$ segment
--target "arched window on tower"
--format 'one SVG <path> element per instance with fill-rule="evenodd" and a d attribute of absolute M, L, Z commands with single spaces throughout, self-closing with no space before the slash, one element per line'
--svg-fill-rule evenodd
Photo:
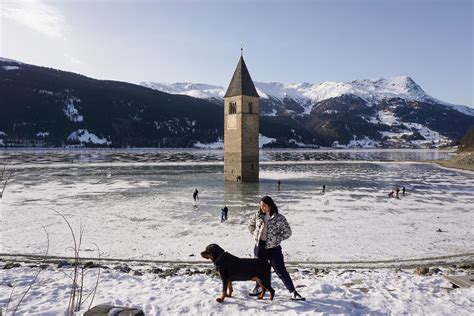
<path fill-rule="evenodd" d="M 253 104 L 254 103 L 250 102 L 248 104 L 249 109 L 249 113 L 252 113 L 252 110 Z"/>
<path fill-rule="evenodd" d="M 229 105 L 229 114 L 236 114 L 237 110 L 236 112 L 236 102 L 230 102 Z"/>

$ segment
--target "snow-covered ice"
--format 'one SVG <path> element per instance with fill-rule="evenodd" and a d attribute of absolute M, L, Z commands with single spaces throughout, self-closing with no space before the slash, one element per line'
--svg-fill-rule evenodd
<path fill-rule="evenodd" d="M 442 276 L 415 277 L 412 270 L 396 271 L 387 267 L 370 271 L 362 269 L 339 275 L 338 263 L 411 259 L 472 254 L 474 237 L 473 211 L 474 173 L 441 168 L 434 164 L 380 160 L 416 159 L 428 155 L 430 159 L 446 159 L 450 152 L 434 151 L 335 151 L 262 151 L 259 184 L 223 183 L 222 151 L 162 151 L 158 150 L 102 151 L 31 151 L 0 151 L 0 161 L 7 162 L 7 170 L 16 170 L 1 199 L 2 254 L 42 254 L 46 246 L 43 225 L 49 233 L 50 244 L 49 255 L 72 257 L 72 239 L 67 226 L 53 210 L 61 212 L 78 233 L 81 224 L 84 230 L 81 252 L 83 257 L 97 257 L 94 242 L 100 247 L 103 258 L 131 260 L 193 262 L 202 267 L 212 269 L 212 264 L 204 263 L 199 254 L 208 243 L 218 243 L 226 250 L 240 257 L 252 257 L 253 242 L 246 225 L 248 217 L 256 211 L 259 198 L 267 193 L 273 197 L 293 228 L 293 236 L 282 244 L 285 257 L 290 267 L 298 267 L 291 272 L 298 288 L 309 300 L 304 303 L 291 302 L 279 279 L 272 276 L 278 293 L 274 302 L 249 299 L 245 293 L 252 284 L 243 282 L 235 284 L 235 296 L 221 305 L 214 301 L 219 292 L 219 279 L 208 275 L 184 273 L 162 279 L 151 273 L 133 276 L 110 270 L 104 272 L 96 302 L 141 306 L 149 314 L 255 314 L 267 311 L 278 314 L 349 313 L 440 313 L 470 314 L 474 300 L 473 289 L 449 291 L 442 288 L 449 286 Z M 21 309 L 22 313 L 61 313 L 67 308 L 68 277 L 56 268 L 50 267 L 42 272 L 35 288 Z M 24 289 L 36 270 L 24 266 L 3 271 L 0 304 L 4 306 L 10 294 L 9 284 Z M 311 266 L 336 262 L 328 274 L 314 275 Z M 406 186 L 407 194 L 399 199 L 386 198 L 389 190 Z M 229 206 L 229 221 L 220 223 L 220 207 Z M 342 285 L 354 279 L 363 279 L 362 284 L 350 287 Z M 196 187 L 200 191 L 198 203 L 192 202 L 192 193 Z M 189 298 L 177 302 L 176 296 Z M 326 194 L 320 192 L 324 183 Z M 280 191 L 275 183 L 282 182 Z M 366 293 L 358 288 L 369 288 Z"/>

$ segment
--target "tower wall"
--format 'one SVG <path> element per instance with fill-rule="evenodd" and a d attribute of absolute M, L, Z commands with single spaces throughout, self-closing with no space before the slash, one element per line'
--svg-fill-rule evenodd
<path fill-rule="evenodd" d="M 237 181 L 239 176 L 241 181 L 250 182 L 257 182 L 259 179 L 259 98 L 249 96 L 242 95 L 224 98 L 224 179 L 227 181 Z"/>

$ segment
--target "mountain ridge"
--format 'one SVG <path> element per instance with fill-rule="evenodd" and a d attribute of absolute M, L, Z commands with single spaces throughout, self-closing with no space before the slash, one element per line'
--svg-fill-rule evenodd
<path fill-rule="evenodd" d="M 0 57 L 0 146 L 38 146 L 163 147 L 223 147 L 223 88 L 216 85 L 184 83 L 160 86 L 173 93 L 178 87 L 182 95 L 172 94 L 141 85 L 111 80 L 99 80 L 70 72 L 22 63 Z M 349 83 L 326 83 L 315 85 L 308 83 L 285 85 L 281 83 L 255 83 L 263 96 L 260 100 L 260 145 L 268 147 L 316 147 L 321 146 L 344 147 L 421 148 L 446 146 L 456 143 L 474 123 L 474 116 L 459 111 L 429 96 L 409 77 L 395 77 L 388 79 L 355 80 Z M 187 95 L 191 90 L 195 95 Z"/>
<path fill-rule="evenodd" d="M 261 99 L 272 99 L 282 101 L 288 98 L 296 101 L 299 103 L 316 103 L 328 99 L 338 97 L 345 94 L 350 94 L 358 96 L 367 101 L 369 106 L 385 98 L 401 98 L 406 100 L 410 100 L 432 102 L 446 105 L 465 114 L 474 116 L 474 108 L 463 105 L 453 104 L 439 100 L 429 95 L 409 76 L 396 76 L 388 78 L 364 79 L 354 80 L 350 82 L 332 82 L 328 81 L 316 84 L 306 83 L 296 83 L 286 84 L 279 82 L 271 82 L 267 83 L 259 82 L 254 82 Z M 182 82 L 178 83 L 141 82 L 140 85 L 173 94 L 182 94 L 194 97 L 213 100 L 217 99 L 222 100 L 225 93 L 225 88 L 221 86 L 201 83 Z"/>

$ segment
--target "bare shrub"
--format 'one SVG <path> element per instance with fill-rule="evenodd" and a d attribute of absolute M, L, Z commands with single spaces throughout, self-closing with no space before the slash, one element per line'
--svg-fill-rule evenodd
<path fill-rule="evenodd" d="M 3 194 L 7 185 L 8 182 L 11 176 L 13 175 L 14 171 L 11 171 L 7 176 L 5 172 L 6 170 L 6 163 L 5 165 L 4 163 L 3 168 L 0 178 L 0 200 L 3 196 Z"/>
<path fill-rule="evenodd" d="M 15 315 L 16 312 L 24 299 L 36 281 L 38 277 L 42 270 L 42 269 L 41 265 L 40 265 L 37 272 L 27 288 L 21 297 L 11 315 Z M 42 227 L 45 232 L 47 240 L 47 245 L 45 253 L 43 257 L 43 263 L 46 261 L 47 255 L 49 251 L 50 240 L 49 239 L 49 235 L 45 227 L 43 225 Z M 9 313 L 8 312 L 9 306 L 15 287 L 13 287 L 8 301 L 6 307 L 5 314 Z"/>
<path fill-rule="evenodd" d="M 84 281 L 86 274 L 85 267 L 80 256 L 80 248 L 84 233 L 84 228 L 81 223 L 78 239 L 68 219 L 61 213 L 53 209 L 51 209 L 65 221 L 70 231 L 73 241 L 74 259 L 72 276 L 64 272 L 72 281 L 69 297 L 68 309 L 67 307 L 66 315 L 72 315 L 81 310 L 81 306 L 90 298 L 90 303 L 88 309 L 90 309 L 93 303 L 100 281 L 101 268 L 100 263 L 100 249 L 97 244 L 94 243 L 98 253 L 98 270 L 95 283 L 92 289 L 85 295 Z M 42 270 L 42 265 L 40 265 L 38 270 L 28 287 L 22 295 L 11 315 L 15 315 L 18 309 L 30 290 L 33 286 Z M 47 245 L 45 253 L 41 262 L 46 262 L 48 255 L 50 243 L 49 235 L 45 227 L 42 226 L 47 238 Z M 16 287 L 13 287 L 8 301 L 6 306 L 5 315 L 8 315 L 9 305 Z"/>
<path fill-rule="evenodd" d="M 89 310 L 92 305 L 98 287 L 100 276 L 100 264 L 95 285 L 91 292 L 83 299 L 84 285 L 84 274 L 85 268 L 82 262 L 80 255 L 80 249 L 84 232 L 84 227 L 80 224 L 79 235 L 76 239 L 76 234 L 67 218 L 62 214 L 56 210 L 52 210 L 58 215 L 61 216 L 66 223 L 69 228 L 73 240 L 74 248 L 74 260 L 73 267 L 74 265 L 73 273 L 71 278 L 72 282 L 67 312 L 68 315 L 72 315 L 76 312 L 80 311 L 82 306 L 88 298 L 92 295 L 91 301 L 89 306 Z M 98 246 L 94 244 L 97 249 L 99 257 L 99 263 L 100 261 L 100 250 Z"/>

